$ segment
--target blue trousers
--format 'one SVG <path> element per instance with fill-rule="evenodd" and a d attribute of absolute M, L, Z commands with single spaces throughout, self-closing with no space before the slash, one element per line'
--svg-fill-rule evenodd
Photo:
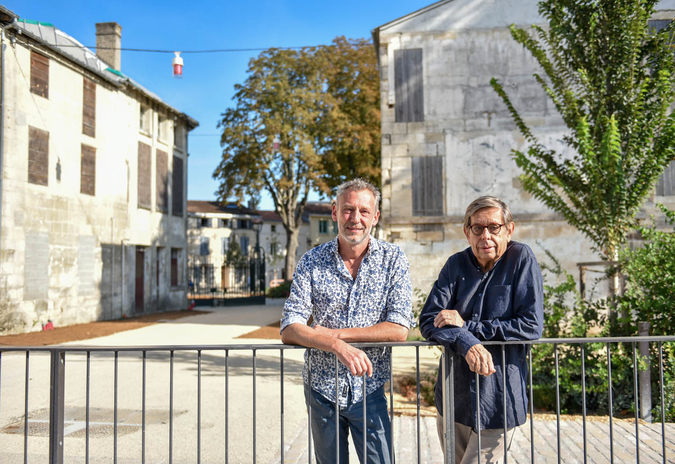
<path fill-rule="evenodd" d="M 348 400 L 348 407 L 339 411 L 339 464 L 348 464 L 349 460 L 348 451 L 348 436 L 351 431 L 358 458 L 361 464 L 369 463 L 376 464 L 392 464 L 391 453 L 391 427 L 388 411 L 386 398 L 384 394 L 384 385 L 366 397 L 366 415 L 367 461 L 363 457 L 363 433 L 364 429 L 363 416 L 363 401 L 356 403 L 351 403 L 351 391 Z M 304 390 L 307 405 L 311 410 L 311 427 L 317 464 L 336 464 L 336 435 L 335 404 L 324 397 L 319 393 L 310 389 L 306 383 Z"/>

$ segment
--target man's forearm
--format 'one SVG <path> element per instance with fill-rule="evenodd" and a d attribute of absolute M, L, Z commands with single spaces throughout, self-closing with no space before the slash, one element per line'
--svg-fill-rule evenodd
<path fill-rule="evenodd" d="M 295 323 L 285 327 L 281 334 L 283 344 L 293 344 L 314 348 L 335 353 L 340 340 L 335 337 L 319 333 L 311 327 L 303 324 Z"/>
<path fill-rule="evenodd" d="M 406 341 L 409 329 L 399 324 L 385 321 L 369 327 L 359 328 L 346 328 L 337 330 L 338 338 L 346 342 L 387 342 Z"/>

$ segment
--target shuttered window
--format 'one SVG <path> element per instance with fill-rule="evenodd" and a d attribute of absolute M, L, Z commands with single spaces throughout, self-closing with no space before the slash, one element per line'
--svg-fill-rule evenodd
<path fill-rule="evenodd" d="M 139 142 L 138 147 L 138 207 L 149 209 L 151 208 L 151 148 L 149 145 Z"/>
<path fill-rule="evenodd" d="M 661 196 L 675 196 L 675 159 L 667 166 L 659 180 L 656 189 L 656 195 Z"/>
<path fill-rule="evenodd" d="M 395 83 L 395 122 L 420 122 L 424 121 L 423 71 L 423 53 L 422 49 L 409 49 L 405 50 L 396 50 L 394 54 L 395 61 L 394 65 Z"/>
<path fill-rule="evenodd" d="M 413 216 L 441 216 L 444 214 L 443 175 L 443 158 L 439 157 L 419 157 L 412 159 L 412 166 L 413 176 L 412 180 L 413 200 Z"/>
<path fill-rule="evenodd" d="M 210 253 L 210 239 L 207 237 L 201 237 L 200 240 L 200 255 L 209 255 Z"/>
<path fill-rule="evenodd" d="M 96 83 L 85 77 L 83 79 L 83 124 L 82 128 L 83 134 L 87 135 L 91 137 L 95 137 L 96 113 Z"/>
<path fill-rule="evenodd" d="M 168 212 L 168 157 L 167 153 L 161 150 L 156 150 L 156 207 L 158 211 L 164 212 Z"/>
<path fill-rule="evenodd" d="M 34 51 L 31 51 L 31 92 L 42 97 L 47 98 L 49 97 L 49 58 Z"/>
<path fill-rule="evenodd" d="M 48 185 L 48 173 L 49 159 L 48 155 L 49 151 L 49 132 L 30 126 L 29 127 L 29 143 L 28 166 L 28 182 L 31 183 L 46 186 Z"/>
<path fill-rule="evenodd" d="M 96 163 L 96 149 L 92 147 L 82 144 L 81 147 L 81 194 L 95 195 Z"/>
<path fill-rule="evenodd" d="M 184 193 L 183 178 L 183 160 L 175 155 L 173 158 L 172 185 L 172 214 L 178 216 L 183 216 Z"/>

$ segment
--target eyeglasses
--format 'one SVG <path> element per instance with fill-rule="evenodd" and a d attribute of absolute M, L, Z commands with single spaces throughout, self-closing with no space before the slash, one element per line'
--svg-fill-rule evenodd
<path fill-rule="evenodd" d="M 478 236 L 482 235 L 485 229 L 487 228 L 489 233 L 493 235 L 496 235 L 500 233 L 501 229 L 505 224 L 494 224 L 494 223 L 486 226 L 480 225 L 472 225 L 468 227 L 474 235 Z"/>

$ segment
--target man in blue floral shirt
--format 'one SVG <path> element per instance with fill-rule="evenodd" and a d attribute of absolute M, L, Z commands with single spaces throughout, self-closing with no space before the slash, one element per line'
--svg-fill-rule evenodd
<path fill-rule="evenodd" d="M 281 334 L 283 343 L 308 346 L 303 373 L 306 401 L 311 413 L 311 427 L 314 440 L 317 464 L 335 463 L 337 445 L 341 464 L 349 462 L 347 436 L 351 430 L 359 459 L 363 463 L 363 435 L 365 426 L 367 437 L 367 463 L 391 463 L 391 429 L 383 384 L 389 379 L 390 349 L 368 348 L 363 350 L 350 346 L 350 342 L 404 341 L 413 322 L 411 300 L 412 289 L 407 258 L 399 247 L 373 238 L 370 233 L 379 218 L 379 190 L 360 178 L 341 184 L 337 192 L 337 201 L 333 206 L 332 217 L 338 224 L 338 237 L 309 251 L 301 258 L 294 275 L 291 291 L 284 308 L 281 323 Z M 366 385 L 366 424 L 363 423 L 363 381 Z M 336 431 L 336 400 L 339 407 L 339 431 Z M 338 360 L 338 386 L 336 391 L 335 356 Z M 311 315 L 314 321 L 311 327 L 306 324 Z"/>

